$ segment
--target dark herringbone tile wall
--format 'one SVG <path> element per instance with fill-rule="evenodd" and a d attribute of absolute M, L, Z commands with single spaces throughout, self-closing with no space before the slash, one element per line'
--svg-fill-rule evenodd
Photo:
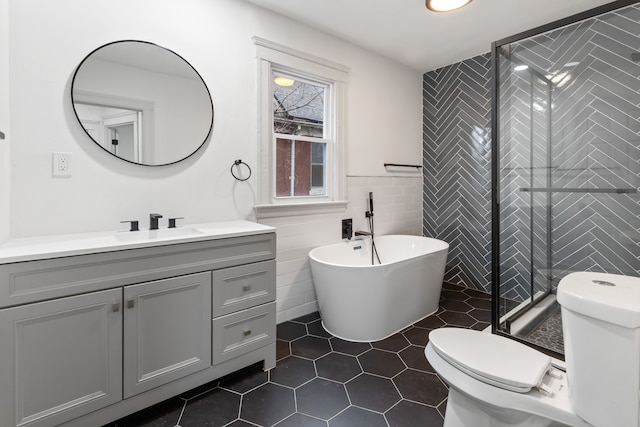
<path fill-rule="evenodd" d="M 424 74 L 423 87 L 423 161 L 424 179 L 423 202 L 423 235 L 442 239 L 450 244 L 445 280 L 452 283 L 490 290 L 490 235 L 491 223 L 490 187 L 491 165 L 490 138 L 490 55 L 486 54 Z"/>
<path fill-rule="evenodd" d="M 568 271 L 587 270 L 640 275 L 640 198 L 637 193 L 552 192 L 549 212 L 546 193 L 531 194 L 520 190 L 524 187 L 603 189 L 640 187 L 640 62 L 635 61 L 640 54 L 640 4 L 625 8 L 512 45 L 513 62 L 504 60 L 501 67 L 500 135 L 501 139 L 501 262 L 501 282 L 511 298 L 522 299 L 528 296 L 532 276 L 537 287 L 545 286 L 545 279 L 550 276 L 553 284 Z M 490 150 L 489 141 L 490 105 L 489 58 L 486 54 L 424 74 L 423 85 L 424 143 L 424 234 L 448 241 L 451 245 L 446 275 L 447 281 L 488 290 L 490 281 Z M 533 77 L 531 72 L 521 74 L 511 71 L 515 61 L 529 64 L 542 78 Z M 547 271 L 547 229 L 551 230 L 551 253 L 552 271 Z M 547 153 L 546 140 L 548 133 L 551 137 L 551 151 Z"/>

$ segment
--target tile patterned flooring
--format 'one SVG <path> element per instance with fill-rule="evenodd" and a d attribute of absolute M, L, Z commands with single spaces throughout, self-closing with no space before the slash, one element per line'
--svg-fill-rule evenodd
<path fill-rule="evenodd" d="M 448 389 L 426 360 L 424 350 L 431 330 L 445 326 L 485 329 L 490 323 L 490 294 L 445 283 L 442 293 L 439 311 L 387 339 L 371 343 L 353 343 L 333 337 L 323 329 L 317 312 L 277 325 L 277 366 L 269 372 L 263 372 L 261 365 L 255 365 L 112 423 L 108 427 L 178 427 L 206 426 L 215 427 L 266 426 L 289 427 L 367 427 L 442 426 Z"/>

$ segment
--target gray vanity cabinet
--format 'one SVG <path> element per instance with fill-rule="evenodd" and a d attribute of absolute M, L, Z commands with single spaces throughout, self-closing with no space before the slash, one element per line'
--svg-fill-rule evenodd
<path fill-rule="evenodd" d="M 0 427 L 34 427 L 102 425 L 255 363 L 264 362 L 264 369 L 275 367 L 275 232 L 74 256 L 0 264 Z"/>
<path fill-rule="evenodd" d="M 211 293 L 211 273 L 207 272 L 124 287 L 124 327 L 123 331 L 124 351 L 124 399 L 185 376 L 210 367 L 211 363 Z"/>
<path fill-rule="evenodd" d="M 0 426 L 10 426 L 26 424 L 36 427 L 49 427 L 122 400 L 122 290 L 118 288 L 0 310 Z"/>

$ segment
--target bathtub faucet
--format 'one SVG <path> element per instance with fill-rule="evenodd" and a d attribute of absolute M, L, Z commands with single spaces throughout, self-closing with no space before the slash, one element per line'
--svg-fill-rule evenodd
<path fill-rule="evenodd" d="M 353 234 L 355 234 L 355 236 L 372 236 L 374 235 L 370 232 L 364 231 L 357 231 Z"/>

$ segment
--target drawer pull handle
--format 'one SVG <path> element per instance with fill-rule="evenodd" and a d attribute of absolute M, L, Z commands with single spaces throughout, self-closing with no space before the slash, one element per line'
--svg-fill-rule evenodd
<path fill-rule="evenodd" d="M 130 308 L 134 308 L 135 304 L 135 300 L 133 299 L 127 301 L 127 308 L 132 309 Z"/>
<path fill-rule="evenodd" d="M 118 312 L 120 309 L 120 303 L 113 303 L 112 306 L 112 312 Z"/>
<path fill-rule="evenodd" d="M 251 334 L 253 332 L 250 330 L 246 330 L 243 332 L 244 336 L 247 336 Z"/>
<path fill-rule="evenodd" d="M 251 285 L 247 285 L 249 284 L 245 285 L 244 285 L 242 289 L 244 290 L 242 291 L 246 291 L 244 292 L 251 290 Z"/>

